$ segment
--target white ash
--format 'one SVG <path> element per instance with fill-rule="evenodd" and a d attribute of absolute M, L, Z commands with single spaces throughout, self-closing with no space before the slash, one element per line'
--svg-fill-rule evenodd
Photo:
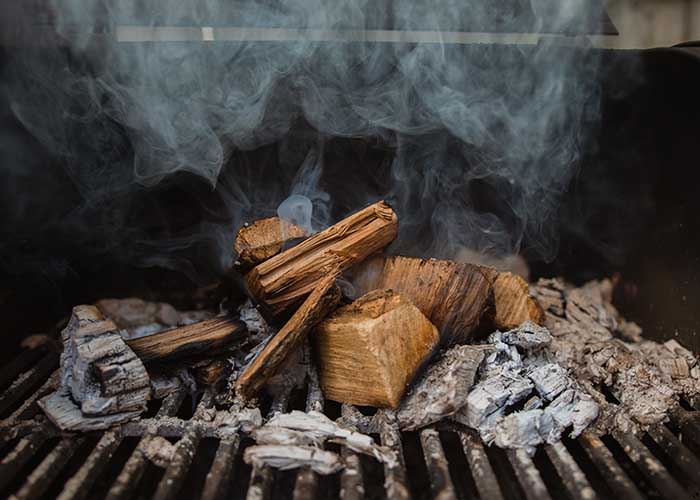
<path fill-rule="evenodd" d="M 266 445 L 256 445 L 247 447 L 244 453 L 244 462 L 259 468 L 266 466 L 282 470 L 289 470 L 304 467 L 308 467 L 319 474 L 324 475 L 332 474 L 339 471 L 345 466 L 339 455 L 333 452 L 310 446 Z"/>
<path fill-rule="evenodd" d="M 551 401 L 570 386 L 572 381 L 568 376 L 565 369 L 560 365 L 556 363 L 547 363 L 528 370 L 527 375 L 533 383 L 538 393 L 547 401 Z"/>
<path fill-rule="evenodd" d="M 700 369 L 693 354 L 674 340 L 660 343 L 642 339 L 639 326 L 622 318 L 611 302 L 613 285 L 610 280 L 594 281 L 577 288 L 557 280 L 540 280 L 531 290 L 546 312 L 545 324 L 553 335 L 551 350 L 559 364 L 565 367 L 601 408 L 601 415 L 595 423 L 595 429 L 602 433 L 617 429 L 625 431 L 637 431 L 666 420 L 671 409 L 677 405 L 680 397 L 692 398 L 700 394 Z M 612 404 L 599 391 L 600 386 L 605 386 L 618 402 Z"/>
<path fill-rule="evenodd" d="M 144 438 L 145 442 L 140 446 L 140 450 L 143 455 L 155 465 L 162 468 L 165 468 L 169 466 L 175 454 L 176 446 L 163 437 L 159 436 L 148 436 Z"/>
<path fill-rule="evenodd" d="M 545 328 L 530 321 L 526 321 L 517 328 L 504 332 L 496 331 L 489 338 L 489 342 L 495 343 L 498 342 L 528 350 L 537 349 L 548 345 L 552 342 L 552 337 L 549 331 Z"/>
<path fill-rule="evenodd" d="M 247 299 L 238 309 L 240 320 L 244 322 L 249 333 L 254 336 L 259 340 L 264 340 L 274 333 L 250 299 Z"/>
<path fill-rule="evenodd" d="M 227 435 L 233 435 L 241 431 L 248 433 L 252 432 L 262 425 L 262 417 L 259 408 L 237 408 L 227 411 L 217 411 L 214 417 L 213 423 L 217 430 L 220 437 Z"/>
<path fill-rule="evenodd" d="M 415 430 L 429 425 L 454 414 L 465 406 L 469 392 L 474 383 L 478 369 L 485 355 L 494 350 L 492 346 L 461 345 L 450 348 L 438 361 L 433 363 L 404 399 L 397 412 L 397 419 L 402 430 Z"/>
<path fill-rule="evenodd" d="M 362 453 L 373 457 L 382 463 L 395 464 L 397 459 L 395 455 L 390 449 L 376 444 L 372 437 L 344 427 L 331 420 L 325 414 L 315 411 L 303 412 L 295 410 L 289 413 L 278 414 L 273 416 L 263 427 L 254 431 L 253 435 L 257 440 L 258 435 L 266 444 L 291 445 L 320 445 L 327 441 L 343 444 L 355 452 Z"/>

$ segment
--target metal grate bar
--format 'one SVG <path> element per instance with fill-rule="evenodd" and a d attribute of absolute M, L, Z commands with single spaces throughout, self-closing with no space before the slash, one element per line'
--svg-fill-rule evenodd
<path fill-rule="evenodd" d="M 559 442 L 545 446 L 545 451 L 558 473 L 567 491 L 572 498 L 590 500 L 597 498 L 597 495 L 589 483 L 586 477 L 578 465 L 569 453 L 563 443 Z"/>
<path fill-rule="evenodd" d="M 42 346 L 34 349 L 23 350 L 8 363 L 5 365 L 0 373 L 0 388 L 3 388 L 7 386 L 16 379 L 29 367 L 39 360 L 41 356 L 46 353 L 46 346 Z"/>
<path fill-rule="evenodd" d="M 208 420 L 207 414 L 207 410 L 213 406 L 213 395 L 210 391 L 206 391 L 199 402 L 191 420 L 189 428 L 178 442 L 171 462 L 167 468 L 159 484 L 154 496 L 154 500 L 168 500 L 176 496 L 184 481 L 200 442 L 202 434 L 197 422 L 201 420 Z"/>
<path fill-rule="evenodd" d="M 544 483 L 538 470 L 530 457 L 525 450 L 521 449 L 515 450 L 508 450 L 507 455 L 518 479 L 528 500 L 550 500 L 551 497 Z"/>
<path fill-rule="evenodd" d="M 47 434 L 42 432 L 36 431 L 21 439 L 14 448 L 0 463 L 0 492 L 4 490 L 16 477 L 16 475 L 20 470 L 36 453 L 41 446 L 48 438 Z"/>
<path fill-rule="evenodd" d="M 616 495 L 627 500 L 642 500 L 643 496 L 621 467 L 617 462 L 608 448 L 599 438 L 588 432 L 586 432 L 580 437 L 579 442 L 588 456 L 597 467 L 597 470 L 601 473 L 607 484 Z"/>
<path fill-rule="evenodd" d="M 84 438 L 75 439 L 71 437 L 62 439 L 59 443 L 30 474 L 24 484 L 18 492 L 10 498 L 13 500 L 33 500 L 43 495 L 71 458 L 80 445 L 84 442 Z"/>
<path fill-rule="evenodd" d="M 318 475 L 310 469 L 302 469 L 297 474 L 293 494 L 293 499 L 298 500 L 304 500 L 315 497 L 318 489 Z M 315 368 L 311 363 L 307 367 L 307 385 L 308 389 L 306 403 L 306 411 L 323 411 L 323 398 L 317 373 Z"/>
<path fill-rule="evenodd" d="M 107 494 L 107 500 L 116 500 L 128 497 L 138 484 L 142 476 L 147 464 L 147 459 L 142 453 L 141 448 L 147 445 L 149 440 L 157 431 L 156 428 L 151 431 L 146 431 L 124 466 L 114 483 Z M 185 397 L 185 392 L 184 388 L 180 388 L 166 397 L 163 402 L 161 407 L 157 413 L 157 418 L 171 416 L 177 413 Z"/>
<path fill-rule="evenodd" d="M 496 476 L 480 439 L 471 431 L 460 431 L 458 433 L 465 455 L 470 467 L 480 498 L 492 500 L 503 500 L 503 495 L 499 486 Z"/>
<path fill-rule="evenodd" d="M 204 489 L 202 495 L 202 500 L 214 500 L 218 498 L 223 494 L 224 488 L 229 482 L 233 469 L 236 454 L 240 444 L 240 436 L 236 434 L 231 437 L 222 439 L 219 443 L 215 457 L 209 472 L 207 473 Z"/>
<path fill-rule="evenodd" d="M 19 402 L 41 381 L 45 380 L 48 376 L 56 367 L 58 363 L 57 356 L 52 351 L 43 357 L 39 362 L 18 376 L 15 380 L 0 397 L 0 415 L 7 413 L 13 406 Z"/>
<path fill-rule="evenodd" d="M 340 480 L 341 488 L 339 497 L 343 500 L 359 500 L 365 497 L 365 493 L 360 460 L 357 454 L 351 452 L 348 448 L 344 447 L 341 451 L 341 455 L 345 463 L 345 468 L 341 473 Z"/>
<path fill-rule="evenodd" d="M 674 462 L 685 474 L 690 479 L 694 479 L 700 469 L 700 460 L 692 454 L 685 445 L 678 440 L 665 425 L 659 424 L 650 428 L 647 432 L 652 438 L 668 455 Z"/>
<path fill-rule="evenodd" d="M 122 440 L 121 433 L 117 430 L 105 432 L 82 466 L 66 483 L 62 491 L 58 497 L 58 500 L 81 500 L 87 497 L 88 493 L 118 447 Z"/>
<path fill-rule="evenodd" d="M 434 429 L 429 428 L 420 431 L 420 440 L 425 462 L 427 468 L 434 497 L 445 498 L 455 498 L 456 494 L 449 471 L 448 463 L 440 439 L 439 432 Z"/>
<path fill-rule="evenodd" d="M 401 437 L 394 412 L 390 410 L 380 410 L 377 415 L 379 430 L 381 444 L 387 447 L 394 452 L 397 459 L 395 464 L 384 463 L 385 484 L 384 484 L 388 500 L 399 500 L 410 499 L 411 495 L 406 482 L 406 472 Z"/>
<path fill-rule="evenodd" d="M 614 437 L 622 447 L 629 457 L 659 491 L 665 498 L 684 499 L 691 498 L 658 460 L 654 456 L 634 435 L 627 433 L 613 432 Z"/>
<path fill-rule="evenodd" d="M 25 399 L 22 403 L 8 418 L 3 421 L 3 425 L 12 425 L 20 420 L 30 418 L 35 412 L 39 410 L 37 406 L 34 406 L 37 400 L 48 394 L 58 385 L 60 374 L 60 370 L 55 370 L 36 392 L 35 390 L 27 399 Z"/>

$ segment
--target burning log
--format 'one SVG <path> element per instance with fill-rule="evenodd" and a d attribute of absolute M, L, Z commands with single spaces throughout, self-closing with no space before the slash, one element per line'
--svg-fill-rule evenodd
<path fill-rule="evenodd" d="M 402 402 L 397 414 L 397 419 L 402 430 L 413 430 L 420 429 L 454 414 L 465 406 L 469 392 L 474 384 L 478 369 L 486 353 L 494 348 L 490 345 L 464 345 L 451 347 L 440 360 L 430 366 L 425 374 Z"/>
<path fill-rule="evenodd" d="M 322 388 L 327 398 L 340 402 L 381 407 L 397 407 L 411 379 L 422 362 L 429 356 L 439 339 L 437 329 L 406 297 L 391 290 L 378 290 L 367 294 L 350 304 L 339 309 L 316 328 L 315 336 L 318 352 Z"/>
<path fill-rule="evenodd" d="M 521 277 L 509 272 L 500 272 L 494 269 L 482 267 L 483 272 L 492 282 L 494 293 L 495 313 L 493 324 L 496 329 L 503 330 L 508 330 L 516 328 L 527 320 L 537 324 L 542 324 L 544 320 L 544 311 L 535 298 L 530 295 L 528 283 Z"/>
<path fill-rule="evenodd" d="M 340 299 L 340 291 L 335 281 L 336 275 L 330 275 L 321 280 L 318 285 L 284 326 L 270 341 L 239 378 L 236 383 L 236 392 L 244 398 L 251 398 L 261 389 L 271 376 L 275 374 L 290 353 L 299 346 L 309 331 L 331 311 L 338 303 Z"/>
<path fill-rule="evenodd" d="M 285 245 L 293 240 L 308 236 L 305 229 L 276 217 L 259 220 L 250 225 L 243 226 L 238 232 L 233 249 L 238 253 L 238 261 L 244 270 L 250 269 L 282 251 Z"/>
<path fill-rule="evenodd" d="M 246 276 L 246 282 L 249 289 L 267 315 L 274 317 L 281 315 L 297 304 L 317 286 L 318 281 L 333 272 L 342 272 L 389 244 L 397 234 L 398 221 L 396 213 L 382 200 L 350 216 L 327 229 L 305 240 L 299 244 L 269 259 L 253 268 Z"/>
<path fill-rule="evenodd" d="M 494 310 L 493 306 L 494 292 L 490 281 L 480 266 L 443 260 L 394 256 L 396 257 L 376 257 L 367 262 L 354 273 L 354 284 L 359 294 L 378 289 L 392 289 L 404 295 L 436 326 L 447 344 L 465 343 L 469 342 L 478 326 L 492 321 Z"/>
<path fill-rule="evenodd" d="M 129 346 L 144 363 L 167 362 L 184 358 L 191 358 L 204 355 L 209 357 L 219 354 L 237 340 L 241 339 L 247 331 L 244 322 L 228 317 L 219 317 L 134 339 L 126 340 Z"/>

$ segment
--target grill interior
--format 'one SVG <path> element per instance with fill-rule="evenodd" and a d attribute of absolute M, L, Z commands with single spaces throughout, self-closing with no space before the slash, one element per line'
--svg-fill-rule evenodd
<path fill-rule="evenodd" d="M 605 498 L 699 498 L 700 486 L 695 478 L 700 467 L 700 405 L 694 401 L 682 401 L 668 423 L 655 426 L 639 437 L 625 432 L 598 437 L 589 433 L 540 448 L 532 459 L 523 450 L 509 451 L 485 446 L 474 432 L 448 422 L 416 432 L 399 432 L 389 412 L 368 416 L 365 409 L 319 400 L 313 386 L 278 397 L 261 410 L 265 416 L 277 411 L 322 409 L 330 417 L 356 421 L 358 429 L 395 450 L 402 459 L 396 467 L 384 466 L 372 459 L 338 447 L 348 466 L 340 473 L 324 477 L 307 470 L 285 471 L 251 468 L 242 461 L 242 451 L 251 443 L 242 432 L 222 434 L 211 422 L 216 405 L 210 392 L 193 395 L 181 389 L 158 401 L 153 401 L 142 419 L 108 431 L 83 434 L 63 434 L 47 420 L 35 402 L 50 391 L 57 378 L 58 357 L 56 352 L 45 346 L 23 351 L 0 374 L 0 418 L 0 496 L 20 499 L 149 498 L 250 498 L 478 498 L 482 499 Z M 170 463 L 164 468 L 154 465 L 140 452 L 152 436 L 163 436 L 177 446 Z"/>

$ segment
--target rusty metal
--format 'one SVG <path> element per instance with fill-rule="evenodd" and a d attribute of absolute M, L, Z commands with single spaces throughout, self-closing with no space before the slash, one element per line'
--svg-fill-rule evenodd
<path fill-rule="evenodd" d="M 250 499 L 272 498 L 280 473 L 268 468 L 253 468 L 246 477 L 237 465 L 246 442 L 242 432 L 220 431 L 213 421 L 217 413 L 212 393 L 206 393 L 199 399 L 191 417 L 183 416 L 182 406 L 187 396 L 182 388 L 162 400 L 154 417 L 136 421 L 99 433 L 84 435 L 61 433 L 44 417 L 35 402 L 51 390 L 59 378 L 54 365 L 42 354 L 17 357 L 26 362 L 27 366 L 12 366 L 18 377 L 5 384 L 6 389 L 2 396 L 7 416 L 0 425 L 0 496 L 16 499 L 46 497 L 52 491 L 59 500 L 80 500 L 93 497 L 98 479 L 109 471 L 114 480 L 105 486 L 106 499 L 143 497 L 140 488 L 151 462 L 144 452 L 150 439 L 163 436 L 176 443 L 170 461 L 162 465 L 162 476 L 148 495 L 156 499 L 197 498 L 211 500 L 228 497 L 234 480 L 246 489 L 240 494 Z M 452 453 L 462 453 L 467 466 L 458 473 L 470 476 L 469 482 L 480 498 L 497 499 L 507 497 L 505 479 L 496 475 L 506 459 L 519 489 L 529 499 L 557 498 L 563 487 L 571 498 L 602 498 L 612 493 L 619 498 L 690 498 L 695 494 L 694 475 L 700 466 L 700 413 L 689 404 L 673 413 L 670 427 L 663 425 L 651 427 L 643 437 L 618 432 L 602 439 L 588 431 L 570 445 L 561 442 L 544 447 L 543 460 L 534 460 L 523 450 L 510 450 L 495 458 L 474 432 L 453 423 L 444 423 L 418 432 L 423 458 L 422 471 L 413 470 L 421 461 L 403 459 L 405 454 L 415 450 L 403 448 L 403 438 L 392 410 L 381 410 L 371 417 L 349 405 L 342 405 L 342 422 L 362 432 L 378 434 L 380 442 L 394 451 L 398 459 L 395 463 L 383 464 L 384 482 L 380 485 L 369 484 L 358 453 L 343 447 L 339 450 L 346 466 L 338 475 L 338 497 L 350 500 L 363 499 L 369 485 L 383 487 L 385 496 L 391 499 L 406 499 L 430 495 L 445 498 L 459 498 L 466 493 L 457 487 L 465 478 L 453 476 Z M 218 442 L 199 491 L 183 493 L 189 476 L 194 474 L 198 451 L 207 437 Z M 294 487 L 287 493 L 295 498 L 320 498 L 326 495 L 317 474 L 309 470 L 295 472 Z M 305 402 L 300 409 L 323 411 L 325 403 L 319 389 L 317 377 L 312 371 L 309 375 Z M 281 393 L 272 401 L 268 415 L 292 409 L 290 390 Z M 116 465 L 117 451 L 127 438 L 139 438 L 135 448 Z M 416 491 L 414 477 L 422 473 L 431 491 Z M 449 447 L 445 436 L 450 436 L 450 443 L 461 443 L 461 450 Z M 596 477 L 589 477 L 590 467 L 595 467 Z"/>

